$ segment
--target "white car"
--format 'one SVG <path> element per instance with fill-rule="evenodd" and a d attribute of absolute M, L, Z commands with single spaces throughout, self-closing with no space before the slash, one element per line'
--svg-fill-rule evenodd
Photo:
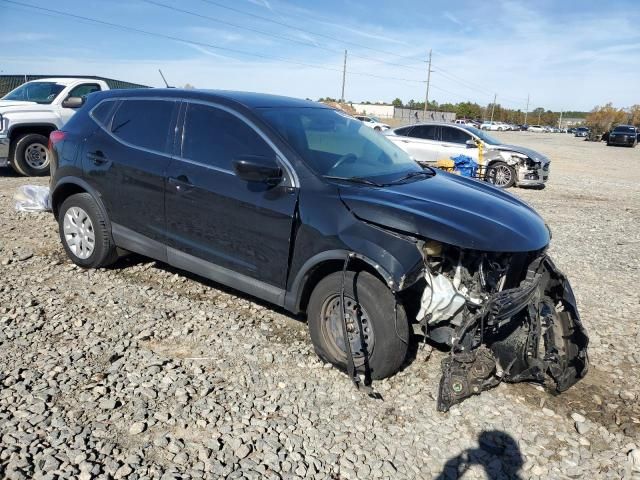
<path fill-rule="evenodd" d="M 422 164 L 428 166 L 438 166 L 442 161 L 451 163 L 451 159 L 460 155 L 465 155 L 479 162 L 479 152 L 482 147 L 483 163 L 487 167 L 483 178 L 501 188 L 507 188 L 514 185 L 525 186 L 541 186 L 548 180 L 550 161 L 547 157 L 533 150 L 518 146 L 503 144 L 478 128 L 448 123 L 423 123 L 396 128 L 383 133 L 387 138 Z"/>
<path fill-rule="evenodd" d="M 502 122 L 486 121 L 480 125 L 481 130 L 500 131 L 504 131 L 508 130 L 508 126 Z"/>
<path fill-rule="evenodd" d="M 546 128 L 539 125 L 530 125 L 527 130 L 527 131 L 539 133 L 542 133 L 546 131 L 545 129 Z"/>
<path fill-rule="evenodd" d="M 110 89 L 105 81 L 93 79 L 75 78 L 47 78 L 27 82 L 5 95 L 0 101 L 0 167 L 10 165 L 17 173 L 27 176 L 47 175 L 49 171 L 48 144 L 49 134 L 53 131 L 61 128 L 84 102 L 84 97 L 90 93 Z"/>
<path fill-rule="evenodd" d="M 385 131 L 390 129 L 390 125 L 380 122 L 380 120 L 373 116 L 357 115 L 354 117 L 361 121 L 367 126 L 377 131 Z"/>

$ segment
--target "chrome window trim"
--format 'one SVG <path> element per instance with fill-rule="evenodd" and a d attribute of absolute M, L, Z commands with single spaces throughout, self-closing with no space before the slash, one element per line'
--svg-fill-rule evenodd
<path fill-rule="evenodd" d="M 237 117 L 246 124 L 261 137 L 276 154 L 277 160 L 282 164 L 290 179 L 292 186 L 290 187 L 299 188 L 300 184 L 299 178 L 293 166 L 286 157 L 267 135 L 258 128 L 255 123 L 240 113 L 229 107 L 213 101 L 179 97 L 149 96 L 115 96 L 102 99 L 90 110 L 89 115 L 92 119 L 101 129 L 115 140 L 124 145 L 142 151 L 183 161 L 217 171 L 235 176 L 235 172 L 225 169 L 182 157 L 182 143 L 184 138 L 180 138 L 180 155 L 174 155 L 170 153 L 161 152 L 132 144 L 121 139 L 116 136 L 94 117 L 93 112 L 98 106 L 105 102 L 112 101 L 135 100 L 158 100 L 174 102 L 180 102 L 184 104 L 191 103 L 205 105 L 220 109 Z M 184 136 L 184 130 L 180 125 L 175 126 L 182 128 L 182 137 Z M 112 114 L 111 121 L 117 111 Z"/>

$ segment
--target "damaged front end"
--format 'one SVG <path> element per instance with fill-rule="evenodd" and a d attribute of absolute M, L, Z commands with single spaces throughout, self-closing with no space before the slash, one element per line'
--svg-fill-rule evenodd
<path fill-rule="evenodd" d="M 424 259 L 426 282 L 417 319 L 423 327 L 425 337 L 450 347 L 450 355 L 443 360 L 437 410 L 446 411 L 453 405 L 472 395 L 496 386 L 502 381 L 510 382 L 531 381 L 544 383 L 547 375 L 555 382 L 555 389 L 559 392 L 566 390 L 586 374 L 588 367 L 587 347 L 588 338 L 580 320 L 571 286 L 544 251 L 528 253 L 486 253 L 461 249 L 432 241 L 418 243 Z"/>

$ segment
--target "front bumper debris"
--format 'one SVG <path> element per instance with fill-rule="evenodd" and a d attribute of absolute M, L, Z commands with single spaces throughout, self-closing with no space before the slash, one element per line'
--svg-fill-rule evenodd
<path fill-rule="evenodd" d="M 588 366 L 587 346 L 588 338 L 579 316 L 573 292 L 567 279 L 555 266 L 549 257 L 543 254 L 530 264 L 525 278 L 518 287 L 504 290 L 490 296 L 477 313 L 468 316 L 453 330 L 451 353 L 442 363 L 442 377 L 440 382 L 437 406 L 438 410 L 445 412 L 453 405 L 470 396 L 496 386 L 502 381 L 511 382 L 531 381 L 544 383 L 547 375 L 555 382 L 555 390 L 561 393 L 587 374 Z"/>

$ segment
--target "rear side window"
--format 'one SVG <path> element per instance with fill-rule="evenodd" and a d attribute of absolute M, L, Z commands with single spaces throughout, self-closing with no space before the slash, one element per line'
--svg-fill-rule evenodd
<path fill-rule="evenodd" d="M 117 102 L 113 100 L 109 101 L 103 101 L 98 105 L 91 111 L 91 115 L 94 119 L 98 123 L 105 128 L 109 129 L 109 124 L 112 114 Z"/>
<path fill-rule="evenodd" d="M 408 136 L 418 138 L 432 140 L 437 140 L 437 133 L 438 127 L 435 125 L 417 125 L 410 131 Z"/>
<path fill-rule="evenodd" d="M 123 141 L 136 146 L 159 152 L 167 152 L 170 135 L 169 131 L 175 102 L 167 100 L 144 100 L 140 99 L 132 100 L 124 99 L 121 103 L 115 114 L 111 123 L 111 130 L 112 134 Z"/>
<path fill-rule="evenodd" d="M 447 127 L 442 127 L 441 136 L 442 134 L 442 141 L 445 142 L 460 144 L 463 144 L 467 141 L 472 139 L 471 135 L 457 128 Z"/>
<path fill-rule="evenodd" d="M 240 155 L 247 155 L 268 156 L 273 154 L 271 147 L 250 127 L 243 121 L 237 117 L 223 110 L 211 106 L 196 104 L 189 104 L 186 114 L 182 155 L 185 158 L 226 170 L 232 170 L 232 161 Z"/>
<path fill-rule="evenodd" d="M 411 126 L 407 127 L 405 127 L 399 128 L 394 131 L 395 134 L 401 136 L 408 136 L 409 132 L 411 131 L 413 127 Z"/>

